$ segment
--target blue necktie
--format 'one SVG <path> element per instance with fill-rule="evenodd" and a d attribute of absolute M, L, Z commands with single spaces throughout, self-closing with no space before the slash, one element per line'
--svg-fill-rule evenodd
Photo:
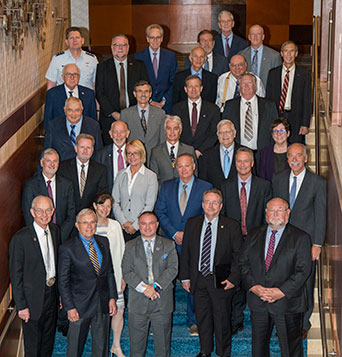
<path fill-rule="evenodd" d="M 228 151 L 228 149 L 225 150 L 224 161 L 224 175 L 227 180 L 228 174 L 229 176 L 230 166 L 230 159 Z"/>
<path fill-rule="evenodd" d="M 208 71 L 209 71 L 209 64 L 208 59 L 207 59 L 204 64 L 204 69 Z"/>
<path fill-rule="evenodd" d="M 72 126 L 71 124 L 70 138 L 73 144 L 74 146 L 76 142 L 76 136 L 75 129 L 76 125 L 74 123 Z"/>
<path fill-rule="evenodd" d="M 294 176 L 293 181 L 290 192 L 290 208 L 292 211 L 292 208 L 295 202 L 296 196 L 297 182 L 297 178 L 298 177 Z"/>
<path fill-rule="evenodd" d="M 237 79 L 236 84 L 234 95 L 234 98 L 239 98 L 241 95 L 239 89 L 239 82 Z"/>
<path fill-rule="evenodd" d="M 252 60 L 252 64 L 251 69 L 252 73 L 256 75 L 257 77 L 258 73 L 258 50 L 255 50 L 254 55 Z"/>

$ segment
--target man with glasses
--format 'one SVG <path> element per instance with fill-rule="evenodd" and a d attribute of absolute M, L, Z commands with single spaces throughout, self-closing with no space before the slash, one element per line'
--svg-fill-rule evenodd
<path fill-rule="evenodd" d="M 146 39 L 149 45 L 149 47 L 139 52 L 134 55 L 135 58 L 144 62 L 148 73 L 149 81 L 152 87 L 152 95 L 150 104 L 164 110 L 168 114 L 170 113 L 172 106 L 172 87 L 175 75 L 177 73 L 178 69 L 177 59 L 175 53 L 161 47 L 164 32 L 162 27 L 157 24 L 151 24 L 146 29 Z"/>
<path fill-rule="evenodd" d="M 105 146 L 111 144 L 111 139 L 109 135 L 109 131 L 114 120 L 119 120 L 121 111 L 122 110 L 136 104 L 136 99 L 133 93 L 134 85 L 140 80 L 148 80 L 148 74 L 145 65 L 142 61 L 137 60 L 133 57 L 128 57 L 129 49 L 129 42 L 127 36 L 123 34 L 116 34 L 112 39 L 111 45 L 112 57 L 100 63 L 97 70 L 95 90 L 97 99 L 100 105 L 100 115 L 99 119 L 102 131 L 103 138 Z"/>
<path fill-rule="evenodd" d="M 78 67 L 74 64 L 66 64 L 63 69 L 62 78 L 64 83 L 55 87 L 54 87 L 47 91 L 45 100 L 44 119 L 44 126 L 46 130 L 49 122 L 55 118 L 64 115 L 64 110 L 65 100 L 70 97 L 75 97 L 81 99 L 84 109 L 83 114 L 97 120 L 96 105 L 94 91 L 86 87 L 79 85 L 80 71 Z"/>

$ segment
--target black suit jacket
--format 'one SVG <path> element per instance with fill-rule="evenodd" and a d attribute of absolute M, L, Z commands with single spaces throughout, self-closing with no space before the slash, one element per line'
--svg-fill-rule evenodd
<path fill-rule="evenodd" d="M 79 314 L 80 318 L 92 318 L 97 312 L 97 308 L 100 303 L 102 313 L 108 314 L 109 310 L 109 299 L 117 299 L 117 293 L 113 268 L 109 247 L 109 240 L 105 237 L 95 235 L 94 237 L 102 254 L 102 262 L 99 275 L 97 275 L 87 252 L 79 236 L 75 235 L 61 246 L 59 250 L 60 258 L 58 268 L 59 290 L 63 306 L 66 311 L 76 308 Z"/>
<path fill-rule="evenodd" d="M 209 149 L 200 157 L 199 162 L 199 178 L 200 178 L 213 184 L 214 187 L 220 189 L 222 184 L 226 181 L 235 177 L 237 173 L 235 163 L 235 156 L 236 150 L 241 146 L 235 142 L 234 147 L 233 158 L 231 164 L 230 170 L 227 179 L 224 177 L 224 173 L 222 168 L 220 156 L 220 145 L 218 142 L 215 146 Z"/>
<path fill-rule="evenodd" d="M 115 144 L 111 144 L 105 146 L 101 149 L 95 152 L 94 155 L 94 160 L 99 163 L 103 165 L 107 168 L 107 175 L 108 191 L 111 195 L 112 193 L 114 182 L 114 176 L 113 155 L 113 145 Z"/>
<path fill-rule="evenodd" d="M 190 116 L 188 106 L 188 100 L 183 101 L 173 106 L 172 111 L 172 115 L 176 115 L 180 117 L 182 121 L 182 125 L 183 129 L 181 134 L 180 141 L 186 144 L 193 146 L 197 150 L 203 153 L 206 150 L 211 147 L 216 143 L 217 139 L 216 130 L 217 132 L 217 124 L 220 120 L 220 112 L 218 107 L 214 104 L 208 102 L 204 100 L 202 100 L 201 110 L 199 115 L 199 119 L 196 131 L 194 136 L 192 136 L 190 121 Z"/>
<path fill-rule="evenodd" d="M 247 292 L 248 305 L 251 311 L 265 312 L 269 312 L 273 314 L 298 313 L 307 311 L 307 301 L 305 293 L 305 283 L 310 274 L 312 262 L 310 238 L 306 233 L 289 224 L 287 224 L 275 252 L 267 273 L 265 266 L 265 246 L 267 226 L 260 227 L 253 230 L 248 234 L 242 247 L 240 259 L 239 263 L 243 282 Z M 267 288 L 278 287 L 286 296 L 273 303 L 268 303 L 263 301 L 248 289 L 259 284 Z"/>
<path fill-rule="evenodd" d="M 217 82 L 218 78 L 216 74 L 210 72 L 203 69 L 202 72 L 202 81 L 203 89 L 201 95 L 202 99 L 215 104 L 217 92 Z M 190 68 L 176 73 L 173 85 L 173 94 L 172 101 L 173 105 L 182 101 L 187 100 L 187 95 L 184 90 L 185 82 L 187 76 L 191 75 L 191 71 Z"/>
<path fill-rule="evenodd" d="M 229 218 L 220 215 L 219 217 L 214 258 L 214 266 L 224 264 L 230 266 L 230 274 L 227 276 L 228 280 L 236 286 L 240 283 L 240 272 L 238 266 L 238 255 L 242 241 L 242 237 L 239 224 L 235 221 Z M 188 218 L 188 220 L 185 227 L 182 246 L 182 251 L 180 263 L 180 269 L 179 276 L 180 280 L 190 280 L 190 284 L 191 294 L 196 293 L 196 283 L 199 272 L 200 242 L 200 237 L 204 219 L 204 215 Z"/>
<path fill-rule="evenodd" d="M 246 222 L 247 230 L 248 231 L 265 223 L 265 210 L 267 202 L 272 198 L 270 182 L 253 175 L 252 176 L 252 180 L 250 193 L 247 208 Z M 222 213 L 226 216 L 241 222 L 241 213 L 239 193 L 237 174 L 234 178 L 226 180 L 221 186 L 221 190 L 223 197 L 223 206 Z"/>
<path fill-rule="evenodd" d="M 68 239 L 75 223 L 75 205 L 74 190 L 72 182 L 59 175 L 56 175 L 56 193 L 55 202 L 56 222 L 61 231 L 61 238 L 62 242 Z M 40 195 L 49 196 L 47 187 L 41 171 L 25 181 L 22 196 L 22 209 L 26 225 L 33 223 L 33 218 L 30 211 L 32 201 L 35 197 Z"/>
<path fill-rule="evenodd" d="M 271 101 L 257 96 L 258 104 L 258 122 L 257 145 L 257 149 L 259 150 L 266 146 L 273 144 L 270 128 L 271 123 L 278 118 L 278 113 L 275 104 Z M 241 96 L 227 101 L 222 115 L 222 119 L 229 119 L 234 123 L 236 131 L 237 131 L 235 140 L 240 144 L 241 142 L 240 110 Z"/>
<path fill-rule="evenodd" d="M 220 75 L 229 71 L 229 69 L 228 62 L 226 58 L 220 54 L 216 53 L 213 52 L 213 65 L 212 70 L 211 72 L 215 74 L 219 77 Z M 187 69 L 191 67 L 191 63 L 188 57 L 187 57 L 184 63 L 184 69 Z"/>
<path fill-rule="evenodd" d="M 76 215 L 84 208 L 91 208 L 93 201 L 97 194 L 102 193 L 108 192 L 107 175 L 107 170 L 105 166 L 96 162 L 92 160 L 89 161 L 88 174 L 87 172 L 86 182 L 84 190 L 82 197 L 80 197 L 79 185 L 79 181 L 77 169 L 76 158 L 74 158 L 61 162 L 58 173 L 62 176 L 71 181 L 74 188 L 75 197 Z"/>
<path fill-rule="evenodd" d="M 18 231 L 12 238 L 9 249 L 9 268 L 14 300 L 18 311 L 28 308 L 30 312 L 30 318 L 37 321 L 40 317 L 44 306 L 44 292 L 46 285 L 46 271 L 38 239 L 32 223 Z M 56 274 L 58 265 L 57 256 L 58 248 L 60 244 L 60 235 L 58 227 L 54 224 L 50 222 L 49 227 L 52 237 L 54 249 Z"/>
<path fill-rule="evenodd" d="M 233 33 L 233 37 L 232 42 L 227 60 L 227 63 L 229 63 L 231 59 L 231 57 L 237 54 L 238 54 L 238 52 L 242 50 L 248 46 L 248 42 L 244 39 L 240 37 Z M 215 43 L 213 50 L 214 52 L 224 56 L 224 51 L 223 47 L 221 34 L 218 35 L 214 37 Z"/>

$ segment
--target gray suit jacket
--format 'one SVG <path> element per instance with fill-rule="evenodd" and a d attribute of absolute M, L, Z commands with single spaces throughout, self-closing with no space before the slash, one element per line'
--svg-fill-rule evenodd
<path fill-rule="evenodd" d="M 259 76 L 263 82 L 265 89 L 266 87 L 268 74 L 269 70 L 282 64 L 282 61 L 279 52 L 276 51 L 267 46 L 263 45 L 263 53 Z M 239 52 L 239 54 L 244 56 L 246 60 L 248 66 L 247 67 L 247 71 L 251 72 L 251 46 L 250 46 Z"/>
<path fill-rule="evenodd" d="M 176 167 L 173 168 L 172 165 L 169 154 L 166 142 L 164 142 L 152 149 L 150 163 L 150 169 L 156 173 L 159 181 L 159 186 L 161 186 L 163 182 L 174 178 L 179 177 Z M 187 153 L 193 156 L 196 162 L 196 157 L 194 149 L 192 146 L 179 142 L 179 144 L 177 156 L 178 156 L 184 153 Z M 197 175 L 197 164 L 195 174 Z"/>
<path fill-rule="evenodd" d="M 141 120 L 139 116 L 137 105 L 125 109 L 121 112 L 120 119 L 121 120 L 127 123 L 130 131 L 130 135 L 128 140 L 138 139 L 145 145 L 147 157 L 147 162 L 149 162 L 152 148 L 156 146 L 165 141 L 164 125 L 165 115 L 165 111 L 161 109 L 149 105 L 149 115 L 147 121 L 147 131 L 145 136 L 141 123 Z"/>
<path fill-rule="evenodd" d="M 171 313 L 174 307 L 173 298 L 173 281 L 177 275 L 178 271 L 178 259 L 175 247 L 174 241 L 156 235 L 156 238 L 153 254 L 152 267 L 154 279 L 157 284 L 161 287 L 160 294 L 160 299 L 154 300 L 155 309 L 162 314 Z M 128 308 L 130 312 L 142 314 L 147 313 L 147 309 L 150 301 L 144 294 L 135 290 L 141 281 L 148 285 L 148 272 L 146 256 L 141 235 L 135 239 L 127 242 L 122 262 L 122 268 L 123 278 L 129 287 L 129 291 Z"/>
<path fill-rule="evenodd" d="M 138 230 L 138 218 L 141 213 L 145 211 L 153 211 L 157 196 L 158 190 L 158 183 L 156 174 L 145 167 L 145 172 L 143 176 L 140 172 L 135 174 L 136 176 L 130 195 L 128 191 L 128 176 L 126 172 L 128 169 L 130 174 L 129 166 L 127 169 L 119 171 L 115 180 L 113 193 L 114 201 L 113 210 L 115 219 L 119 221 L 121 225 L 128 221 L 133 222 L 134 229 Z"/>

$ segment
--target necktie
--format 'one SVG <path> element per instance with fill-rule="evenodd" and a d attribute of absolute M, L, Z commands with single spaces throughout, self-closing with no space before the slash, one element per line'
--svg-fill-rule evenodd
<path fill-rule="evenodd" d="M 152 265 L 153 255 L 152 250 L 151 241 L 145 240 L 145 242 L 147 242 L 146 256 L 147 260 L 148 270 L 148 282 L 149 284 L 153 284 L 154 280 Z"/>
<path fill-rule="evenodd" d="M 230 46 L 229 45 L 229 39 L 230 38 L 226 37 L 225 48 L 225 57 L 227 58 L 229 55 Z"/>
<path fill-rule="evenodd" d="M 280 113 L 284 112 L 284 108 L 286 100 L 287 93 L 289 82 L 289 70 L 287 70 L 285 75 L 282 89 L 279 106 L 278 108 Z"/>
<path fill-rule="evenodd" d="M 246 187 L 245 189 L 246 182 L 241 182 L 242 188 L 241 186 L 240 195 L 240 200 L 241 218 L 241 230 L 243 235 L 246 235 L 247 233 L 246 221 L 247 207 L 247 196 Z"/>
<path fill-rule="evenodd" d="M 145 115 L 146 110 L 141 110 L 141 125 L 143 129 L 144 133 L 144 135 L 146 135 L 147 129 L 147 127 Z"/>
<path fill-rule="evenodd" d="M 95 249 L 91 240 L 89 240 L 89 257 L 95 270 L 97 275 L 99 274 L 100 270 L 100 268 L 97 254 Z"/>
<path fill-rule="evenodd" d="M 125 109 L 126 107 L 126 91 L 125 78 L 124 65 L 121 61 L 120 64 L 120 107 L 121 109 Z"/>
<path fill-rule="evenodd" d="M 211 245 L 211 240 L 212 236 L 211 227 L 211 222 L 208 222 L 208 224 L 206 228 L 203 240 L 202 249 L 201 259 L 201 263 L 200 267 L 202 275 L 205 277 L 209 275 L 210 271 L 210 265 Z"/>
<path fill-rule="evenodd" d="M 54 203 L 53 192 L 52 194 L 51 180 L 48 180 L 47 182 L 47 186 L 48 194 L 53 204 L 53 207 L 55 207 Z M 52 222 L 55 223 L 56 223 L 56 212 L 55 210 L 52 218 Z"/>
<path fill-rule="evenodd" d="M 244 137 L 247 141 L 251 141 L 253 138 L 253 118 L 252 113 L 251 102 L 246 102 L 246 104 L 248 107 L 246 112 L 245 121 Z"/>
<path fill-rule="evenodd" d="M 191 122 L 191 126 L 192 136 L 194 136 L 197 128 L 197 104 L 195 103 L 193 103 L 192 113 Z"/>
<path fill-rule="evenodd" d="M 186 184 L 183 184 L 183 189 L 182 194 L 181 194 L 179 203 L 180 209 L 181 214 L 184 215 L 185 209 L 186 211 L 187 201 L 187 194 L 186 190 L 187 186 Z"/>
<path fill-rule="evenodd" d="M 297 182 L 297 178 L 295 175 L 293 178 L 293 181 L 290 192 L 290 209 L 292 210 L 294 204 L 296 199 Z"/>
<path fill-rule="evenodd" d="M 268 247 L 266 257 L 265 263 L 266 271 L 268 271 L 270 265 L 273 257 L 274 252 L 275 240 L 275 236 L 278 231 L 276 230 L 272 230 L 272 231 Z"/>
<path fill-rule="evenodd" d="M 69 91 L 70 98 L 71 97 L 73 97 L 73 91 Z"/>
<path fill-rule="evenodd" d="M 122 154 L 122 150 L 120 149 L 117 150 L 118 154 L 118 163 L 117 161 L 118 167 L 118 171 L 122 170 L 123 168 L 124 170 L 124 163 Z"/>
<path fill-rule="evenodd" d="M 157 79 L 158 73 L 157 55 L 157 53 L 153 53 L 153 60 L 152 65 L 153 63 L 153 68 L 155 76 L 156 80 Z"/>
<path fill-rule="evenodd" d="M 208 71 L 209 71 L 209 63 L 208 58 L 207 58 L 204 64 L 204 69 Z"/>
<path fill-rule="evenodd" d="M 71 127 L 70 135 L 69 136 L 73 144 L 74 146 L 76 142 L 76 136 L 75 129 L 76 125 L 74 124 L 72 124 Z"/>
<path fill-rule="evenodd" d="M 239 82 L 237 79 L 236 83 L 234 95 L 234 98 L 237 98 L 241 96 L 239 89 Z"/>
<path fill-rule="evenodd" d="M 46 269 L 49 274 L 51 272 L 51 268 L 50 263 L 51 265 L 50 258 L 50 251 L 48 235 L 48 230 L 44 230 L 44 234 L 46 238 L 47 251 L 46 260 Z"/>
<path fill-rule="evenodd" d="M 85 169 L 84 171 L 85 165 L 83 164 L 81 165 L 80 182 L 80 197 L 82 198 L 83 193 L 84 191 L 86 180 L 85 173 Z"/>
<path fill-rule="evenodd" d="M 252 64 L 251 69 L 252 73 L 256 75 L 257 77 L 258 73 L 258 50 L 255 50 L 254 55 L 252 60 Z"/>
<path fill-rule="evenodd" d="M 170 158 L 172 166 L 173 169 L 175 166 L 176 161 L 174 151 L 173 151 L 175 147 L 176 146 L 171 146 L 170 151 Z"/>
<path fill-rule="evenodd" d="M 224 175 L 226 179 L 227 179 L 227 178 L 229 174 L 230 168 L 230 159 L 228 149 L 225 150 L 224 159 Z"/>

